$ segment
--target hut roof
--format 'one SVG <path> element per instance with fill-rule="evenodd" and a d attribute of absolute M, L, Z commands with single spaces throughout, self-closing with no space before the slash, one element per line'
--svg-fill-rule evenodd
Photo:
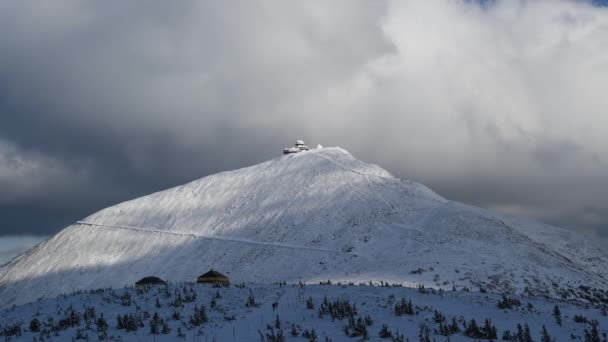
<path fill-rule="evenodd" d="M 228 278 L 228 277 L 212 269 L 211 270 L 207 272 L 200 276 L 198 277 L 201 278 L 210 278 L 221 277 Z"/>
<path fill-rule="evenodd" d="M 136 285 L 166 285 L 166 282 L 159 278 L 154 276 L 149 276 L 143 278 L 137 282 L 136 281 Z"/>

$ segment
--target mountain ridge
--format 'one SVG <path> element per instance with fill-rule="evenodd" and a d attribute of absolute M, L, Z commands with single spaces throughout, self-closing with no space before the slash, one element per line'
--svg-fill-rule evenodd
<path fill-rule="evenodd" d="M 589 239 L 566 230 L 447 200 L 423 185 L 407 180 L 397 179 L 381 167 L 359 161 L 344 149 L 324 148 L 282 156 L 260 164 L 232 171 L 223 172 L 106 208 L 68 227 L 0 269 L 0 306 L 24 303 L 40 297 L 50 297 L 77 289 L 125 286 L 144 276 L 157 275 L 171 281 L 188 281 L 210 268 L 220 269 L 236 281 L 271 282 L 279 281 L 312 282 L 329 279 L 345 281 L 383 281 L 443 288 L 469 288 L 500 292 L 516 292 L 557 297 L 576 296 L 575 290 L 581 285 L 608 290 L 608 255 Z"/>

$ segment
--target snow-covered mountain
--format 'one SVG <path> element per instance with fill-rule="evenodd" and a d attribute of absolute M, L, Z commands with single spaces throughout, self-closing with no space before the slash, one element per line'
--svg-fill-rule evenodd
<path fill-rule="evenodd" d="M 211 268 L 220 270 L 234 281 L 271 282 L 314 282 L 327 279 L 346 281 L 384 281 L 431 287 L 483 289 L 495 292 L 524 292 L 531 294 L 567 297 L 578 296 L 580 285 L 608 290 L 608 254 L 587 238 L 572 232 L 527 220 L 508 217 L 486 210 L 446 200 L 421 184 L 397 179 L 378 166 L 361 162 L 341 148 L 324 148 L 284 156 L 250 167 L 209 176 L 180 186 L 119 204 L 100 211 L 68 227 L 0 269 L 0 306 L 29 302 L 40 297 L 50 297 L 77 289 L 117 287 L 133 283 L 144 276 L 155 275 L 171 281 L 191 281 Z"/>

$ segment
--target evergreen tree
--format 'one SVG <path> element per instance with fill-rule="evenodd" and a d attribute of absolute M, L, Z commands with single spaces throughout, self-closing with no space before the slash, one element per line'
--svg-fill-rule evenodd
<path fill-rule="evenodd" d="M 385 324 L 383 324 L 381 329 L 378 335 L 380 338 L 384 339 L 388 338 L 392 338 L 392 332 L 389 330 L 387 325 Z"/>
<path fill-rule="evenodd" d="M 407 303 L 403 297 L 402 299 L 399 303 L 395 304 L 395 306 L 394 311 L 396 316 L 409 315 L 414 315 L 414 310 L 413 305 L 410 299 Z"/>
<path fill-rule="evenodd" d="M 550 342 L 552 341 L 550 336 L 547 330 L 545 325 L 542 326 L 541 338 L 541 342 Z"/>
<path fill-rule="evenodd" d="M 152 320 L 150 322 L 150 333 L 154 335 L 158 334 L 158 325 L 156 321 Z"/>
<path fill-rule="evenodd" d="M 159 328 L 165 324 L 166 324 L 164 321 L 156 311 L 153 316 L 152 320 L 150 320 L 150 333 L 154 335 L 159 334 Z M 168 333 L 168 330 L 167 332 L 163 332 L 164 334 Z M 166 328 L 168 329 L 168 325 Z"/>
<path fill-rule="evenodd" d="M 419 341 L 422 342 L 430 342 L 430 336 L 429 329 L 426 325 L 422 325 L 420 328 L 419 337 Z"/>
<path fill-rule="evenodd" d="M 450 336 L 450 330 L 449 326 L 445 324 L 442 322 L 440 322 L 437 331 L 438 329 L 439 334 L 443 336 Z"/>
<path fill-rule="evenodd" d="M 521 325 L 521 324 L 518 323 L 517 326 L 517 334 L 516 332 L 517 341 L 521 342 L 525 342 L 523 329 Z"/>
<path fill-rule="evenodd" d="M 295 324 L 292 324 L 291 326 L 291 330 L 290 334 L 294 337 L 300 336 L 299 335 L 298 330 L 296 328 Z"/>
<path fill-rule="evenodd" d="M 492 326 L 491 320 L 487 319 L 485 319 L 484 325 L 482 329 L 481 330 L 481 334 L 484 339 L 495 340 L 497 339 L 497 330 L 493 324 Z"/>
<path fill-rule="evenodd" d="M 318 337 L 314 328 L 313 327 L 310 331 L 306 329 L 304 331 L 301 335 L 309 340 L 309 342 L 316 342 L 318 338 Z"/>
<path fill-rule="evenodd" d="M 39 320 L 35 318 L 30 321 L 29 330 L 32 332 L 40 332 L 40 327 L 41 325 Z"/>
<path fill-rule="evenodd" d="M 247 300 L 245 305 L 249 308 L 253 307 L 257 307 L 257 304 L 253 295 L 251 289 Z"/>
<path fill-rule="evenodd" d="M 163 320 L 162 323 L 162 328 L 161 333 L 164 334 L 169 334 L 171 330 L 168 324 L 168 323 Z"/>
<path fill-rule="evenodd" d="M 529 325 L 526 323 L 524 327 L 524 338 L 523 342 L 533 342 L 533 340 L 531 336 Z"/>
<path fill-rule="evenodd" d="M 466 328 L 464 332 L 465 336 L 472 338 L 477 339 L 481 338 L 482 336 L 481 332 L 475 320 L 476 319 L 470 319 L 472 320 L 468 323 Z"/>
<path fill-rule="evenodd" d="M 449 330 L 450 334 L 455 334 L 460 332 L 460 328 L 455 318 L 453 318 L 451 323 L 449 327 Z"/>
<path fill-rule="evenodd" d="M 591 327 L 591 332 L 586 329 L 585 330 L 585 342 L 601 342 L 600 339 L 598 328 L 598 322 L 594 320 L 590 323 Z"/>
<path fill-rule="evenodd" d="M 497 307 L 501 309 L 511 309 L 515 306 L 520 306 L 521 302 L 517 299 L 508 297 L 507 296 L 503 294 L 502 299 L 502 300 L 497 303 Z"/>
<path fill-rule="evenodd" d="M 190 318 L 190 323 L 195 326 L 199 326 L 208 321 L 207 315 L 206 314 L 206 310 L 204 304 L 199 307 L 195 305 L 194 311 L 194 315 Z"/>
<path fill-rule="evenodd" d="M 312 310 L 314 309 L 314 302 L 312 297 L 309 297 L 306 301 L 306 307 L 307 309 Z"/>
<path fill-rule="evenodd" d="M 446 321 L 445 315 L 444 315 L 440 312 L 436 310 L 434 312 L 434 321 L 437 323 L 442 323 Z"/>
<path fill-rule="evenodd" d="M 556 321 L 556 323 L 560 326 L 562 326 L 562 321 L 561 312 L 558 306 L 556 304 L 553 310 L 553 316 L 555 317 Z"/>
<path fill-rule="evenodd" d="M 103 333 L 107 332 L 108 326 L 108 324 L 103 315 L 103 312 L 97 320 L 96 321 L 97 332 Z"/>
<path fill-rule="evenodd" d="M 95 309 L 94 307 L 90 307 L 86 306 L 84 312 L 83 317 L 88 325 L 90 321 L 94 321 L 96 318 L 96 314 Z"/>

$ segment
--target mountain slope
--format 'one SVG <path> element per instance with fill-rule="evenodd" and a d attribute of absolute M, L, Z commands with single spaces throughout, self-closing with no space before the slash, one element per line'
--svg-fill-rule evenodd
<path fill-rule="evenodd" d="M 396 341 L 390 338 L 378 339 L 382 327 L 386 325 L 393 335 L 404 335 L 402 340 L 419 341 L 420 332 L 428 331 L 430 341 L 489 341 L 491 336 L 483 338 L 472 329 L 467 332 L 464 325 L 470 326 L 473 318 L 481 328 L 488 319 L 496 330 L 495 342 L 508 331 L 515 335 L 517 324 L 529 326 L 533 340 L 541 342 L 542 326 L 546 327 L 553 341 L 585 341 L 585 331 L 592 331 L 592 322 L 597 321 L 598 336 L 608 332 L 608 318 L 605 309 L 541 298 L 511 298 L 521 301 L 521 305 L 513 305 L 512 309 L 499 308 L 497 304 L 503 299 L 498 295 L 458 291 L 422 291 L 411 288 L 379 286 L 309 285 L 302 287 L 298 285 L 254 284 L 245 287 L 213 288 L 209 286 L 195 286 L 191 283 L 170 284 L 166 291 L 153 288 L 104 289 L 77 293 L 6 309 L 0 309 L 0 336 L 12 341 L 54 341 L 86 340 L 95 341 L 214 341 L 249 342 L 259 339 L 259 334 L 282 335 L 289 341 L 306 341 L 304 330 L 315 330 L 319 341 L 324 341 L 326 336 L 333 341 Z M 329 311 L 323 303 L 334 303 L 338 300 L 357 307 L 352 320 L 368 318 L 365 330 L 369 339 L 356 339 L 351 336 L 353 329 L 344 330 L 349 324 L 349 318 L 339 316 L 340 309 Z M 205 306 L 208 322 L 196 327 L 190 320 L 196 307 Z M 116 323 L 118 316 L 130 315 L 140 322 L 127 331 Z M 411 302 L 416 314 L 396 315 L 394 308 L 403 301 Z M 39 331 L 32 332 L 28 327 L 34 321 L 45 322 Z M 155 316 L 162 320 L 156 335 L 151 333 Z M 554 315 L 555 305 L 559 305 L 562 321 L 559 325 Z M 107 330 L 99 328 L 93 315 L 108 324 Z M 443 327 L 456 324 L 459 330 L 446 331 Z M 250 296 L 254 298 L 256 306 L 245 306 Z M 589 323 L 575 322 L 574 316 L 584 317 Z M 197 297 L 192 301 L 185 299 L 187 293 L 192 300 L 194 292 Z M 74 318 L 66 325 L 66 316 Z M 277 329 L 277 317 L 281 325 Z"/>
<path fill-rule="evenodd" d="M 212 267 L 225 272 L 235 281 L 273 282 L 317 281 L 327 279 L 355 281 L 381 280 L 438 287 L 483 287 L 491 291 L 527 292 L 555 296 L 564 294 L 564 290 L 582 285 L 607 289 L 608 257 L 604 251 L 583 237 L 561 229 L 523 220 L 505 217 L 489 211 L 446 200 L 421 184 L 397 179 L 379 167 L 361 162 L 341 148 L 327 148 L 280 157 L 255 166 L 205 177 L 187 184 L 119 204 L 100 211 L 67 228 L 0 269 L 0 305 L 17 304 L 74 290 L 131 284 L 143 276 L 157 275 L 172 281 L 188 281 Z"/>

